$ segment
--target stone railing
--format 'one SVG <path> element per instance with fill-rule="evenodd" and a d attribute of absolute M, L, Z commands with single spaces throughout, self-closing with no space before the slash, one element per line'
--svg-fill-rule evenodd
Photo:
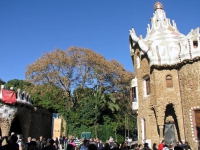
<path fill-rule="evenodd" d="M 14 94 L 13 96 L 15 100 L 16 98 L 16 102 L 14 103 L 18 103 L 21 104 L 19 103 L 23 104 L 32 105 L 31 99 L 31 95 L 25 91 L 22 92 L 21 89 L 18 89 L 16 94 L 15 91 L 13 89 L 13 87 L 12 87 L 9 89 L 6 89 L 4 85 L 1 85 L 0 94 L 0 99 L 3 103 L 4 96 L 3 98 L 3 94 L 4 90 L 8 90 L 8 91 L 10 90 L 11 93 Z M 14 92 L 11 92 L 12 91 Z"/>

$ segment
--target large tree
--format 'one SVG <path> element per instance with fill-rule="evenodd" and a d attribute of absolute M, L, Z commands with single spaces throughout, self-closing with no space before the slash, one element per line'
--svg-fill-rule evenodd
<path fill-rule="evenodd" d="M 73 103 L 77 103 L 72 97 L 72 91 L 79 87 L 87 87 L 92 88 L 99 87 L 103 87 L 104 91 L 102 92 L 118 93 L 118 99 L 122 98 L 124 94 L 120 94 L 120 93 L 129 89 L 130 82 L 134 75 L 130 72 L 125 70 L 121 64 L 115 60 L 107 61 L 102 55 L 98 54 L 93 51 L 89 49 L 74 47 L 72 47 L 65 51 L 58 49 L 48 53 L 46 53 L 32 64 L 28 65 L 26 69 L 26 76 L 27 80 L 36 85 L 41 84 L 53 83 L 54 85 L 63 89 Z"/>
<path fill-rule="evenodd" d="M 56 103 L 57 100 L 61 101 L 64 97 L 59 98 L 59 92 L 55 91 L 58 87 L 61 91 L 61 95 L 65 96 L 65 106 L 61 108 L 67 108 L 66 117 L 71 126 L 71 131 L 77 127 L 86 129 L 90 127 L 95 128 L 95 136 L 98 134 L 96 129 L 97 125 L 104 127 L 107 127 L 100 123 L 111 119 L 113 122 L 110 126 L 116 134 L 118 129 L 122 130 L 125 123 L 124 114 L 131 114 L 129 95 L 130 83 L 131 80 L 134 76 L 132 72 L 126 71 L 122 65 L 115 60 L 108 61 L 101 55 L 89 49 L 75 47 L 71 47 L 65 51 L 58 49 L 52 51 L 48 53 L 44 53 L 40 58 L 33 63 L 27 66 L 26 71 L 26 79 L 35 85 L 32 90 L 37 93 L 42 94 L 44 98 L 35 97 L 35 103 L 47 107 L 49 103 L 50 99 Z M 55 98 L 50 95 L 54 93 L 57 93 Z M 49 91 L 46 89 L 52 89 Z M 64 103 L 57 103 L 60 104 L 64 104 Z"/>

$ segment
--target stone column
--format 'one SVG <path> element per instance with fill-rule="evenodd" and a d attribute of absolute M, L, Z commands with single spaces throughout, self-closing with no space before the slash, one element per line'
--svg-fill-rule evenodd
<path fill-rule="evenodd" d="M 160 138 L 159 136 L 160 139 L 164 139 L 163 133 L 164 125 L 159 125 Z"/>
<path fill-rule="evenodd" d="M 14 117 L 14 115 L 10 116 L 12 117 L 6 118 L 2 118 L 0 119 L 0 123 L 2 134 L 2 136 L 9 136 L 10 129 L 12 121 Z"/>
<path fill-rule="evenodd" d="M 1 128 L 2 136 L 9 136 L 10 126 L 10 125 L 6 123 L 6 125 L 2 125 L 1 123 Z"/>
<path fill-rule="evenodd" d="M 10 119 L 1 119 L 1 128 L 2 136 L 9 136 L 10 129 L 11 125 L 11 121 L 13 120 Z M 2 145 L 5 145 L 6 144 L 6 140 L 5 139 L 2 143 Z"/>

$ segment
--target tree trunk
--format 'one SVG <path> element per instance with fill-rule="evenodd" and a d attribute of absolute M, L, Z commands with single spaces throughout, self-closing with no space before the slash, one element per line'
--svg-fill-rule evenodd
<path fill-rule="evenodd" d="M 125 122 L 124 120 L 125 126 L 125 139 L 126 137 L 126 113 L 125 116 Z"/>
<path fill-rule="evenodd" d="M 97 139 L 97 126 L 96 122 L 94 123 L 95 127 L 95 136 Z"/>
<path fill-rule="evenodd" d="M 129 117 L 127 117 L 127 124 L 128 136 L 129 138 Z"/>

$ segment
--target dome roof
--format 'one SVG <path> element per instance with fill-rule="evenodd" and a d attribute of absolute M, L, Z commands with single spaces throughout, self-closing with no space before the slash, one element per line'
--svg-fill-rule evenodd
<path fill-rule="evenodd" d="M 148 24 L 146 37 L 143 39 L 142 37 L 138 38 L 135 33 L 133 29 L 131 32 L 131 37 L 133 42 L 132 45 L 133 46 L 137 43 L 138 43 L 140 48 L 143 53 L 147 53 L 149 59 L 150 65 L 150 66 L 154 65 L 155 66 L 173 66 L 183 62 L 187 60 L 192 60 L 198 58 L 200 58 L 200 39 L 199 28 L 192 30 L 187 34 L 189 35 L 184 35 L 180 33 L 176 25 L 175 20 L 174 22 L 173 20 L 171 25 L 170 19 L 166 17 L 166 14 L 164 10 L 163 11 L 163 6 L 160 2 L 156 2 L 154 6 L 155 12 L 153 13 L 153 17 L 149 20 L 151 20 L 151 26 Z"/>
<path fill-rule="evenodd" d="M 163 9 L 163 6 L 161 2 L 157 1 L 154 5 L 154 10 L 156 11 L 158 9 Z"/>

